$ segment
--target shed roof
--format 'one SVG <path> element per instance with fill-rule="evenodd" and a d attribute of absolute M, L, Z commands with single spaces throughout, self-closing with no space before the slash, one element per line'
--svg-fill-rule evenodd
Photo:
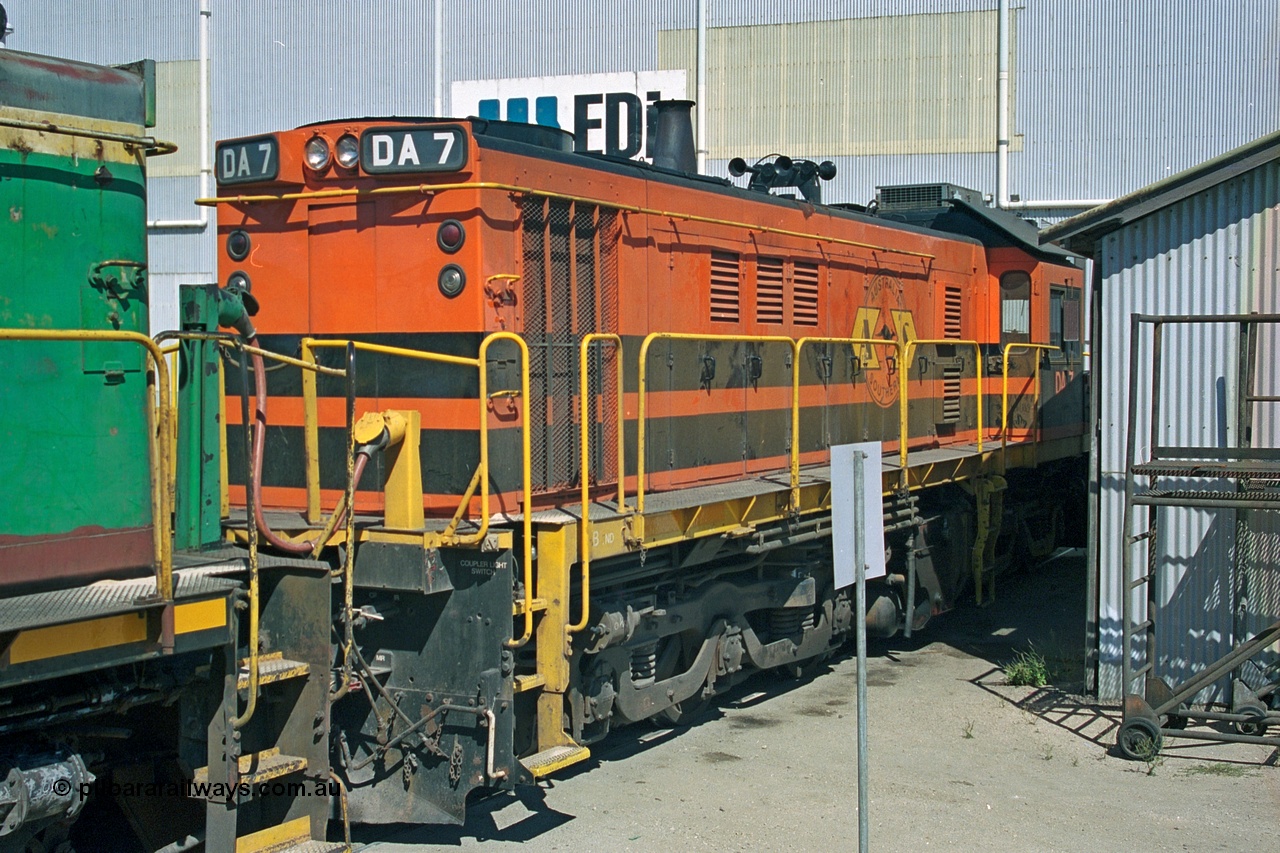
<path fill-rule="evenodd" d="M 1110 232 L 1168 206 L 1247 172 L 1256 167 L 1280 158 L 1280 130 L 1232 150 L 1189 169 L 1047 227 L 1039 232 L 1039 242 L 1044 243 L 1057 243 L 1078 254 L 1093 258 L 1095 242 Z"/>

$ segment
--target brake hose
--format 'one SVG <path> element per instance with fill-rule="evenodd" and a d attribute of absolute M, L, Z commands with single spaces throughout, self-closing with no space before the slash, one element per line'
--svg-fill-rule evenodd
<path fill-rule="evenodd" d="M 267 397 L 265 364 L 259 353 L 251 353 L 254 377 L 256 401 L 253 428 L 252 467 L 251 488 L 253 492 L 254 521 L 259 532 L 272 547 L 293 554 L 311 554 L 318 544 L 313 541 L 290 541 L 283 538 L 270 529 L 265 519 L 262 507 L 261 486 L 267 419 Z M 371 445 L 357 449 L 353 477 L 357 489 L 369 458 L 378 447 Z M 345 519 L 345 513 L 352 509 L 344 506 L 339 508 L 342 514 L 337 521 L 325 529 L 336 529 Z M 248 342 L 255 347 L 259 346 L 256 336 Z"/>

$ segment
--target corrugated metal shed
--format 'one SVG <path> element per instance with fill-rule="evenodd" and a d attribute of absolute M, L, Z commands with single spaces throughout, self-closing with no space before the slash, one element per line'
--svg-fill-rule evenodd
<path fill-rule="evenodd" d="M 1042 240 L 1057 240 L 1094 258 L 1096 320 L 1093 350 L 1099 404 L 1094 464 L 1098 486 L 1095 516 L 1091 520 L 1096 551 L 1098 691 L 1101 698 L 1120 699 L 1123 519 L 1131 313 L 1204 315 L 1278 311 L 1280 303 L 1280 134 L 1272 134 L 1215 160 L 1044 230 Z M 1280 520 L 1277 513 L 1248 512 L 1242 520 L 1248 533 L 1238 536 L 1236 510 L 1161 509 L 1156 546 L 1159 585 L 1157 673 L 1175 684 L 1221 656 L 1235 643 L 1280 617 Z M 1228 323 L 1167 329 L 1161 383 L 1165 396 L 1157 413 L 1147 405 L 1152 371 L 1141 369 L 1137 428 L 1139 458 L 1145 457 L 1152 418 L 1157 420 L 1160 445 L 1240 446 L 1232 416 L 1240 392 L 1236 359 L 1238 328 Z M 1260 336 L 1255 394 L 1280 394 L 1277 359 L 1280 331 L 1271 326 Z M 1252 447 L 1280 447 L 1280 422 L 1274 404 L 1255 403 Z M 1202 701 L 1222 698 L 1222 683 L 1200 695 Z M 1144 334 L 1144 367 L 1149 369 L 1150 331 Z M 1245 614 L 1239 625 L 1234 621 L 1237 607 Z M 1136 520 L 1132 535 L 1146 524 Z"/>

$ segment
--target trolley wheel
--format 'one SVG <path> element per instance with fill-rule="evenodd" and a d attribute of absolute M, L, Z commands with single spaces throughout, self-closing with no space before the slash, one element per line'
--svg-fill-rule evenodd
<path fill-rule="evenodd" d="M 1265 720 L 1257 720 L 1251 721 L 1234 722 L 1233 727 L 1238 734 L 1247 736 L 1260 737 L 1265 736 L 1268 728 L 1267 724 Z"/>
<path fill-rule="evenodd" d="M 1140 717 L 1135 717 L 1124 722 L 1119 729 L 1116 744 L 1122 755 L 1129 760 L 1149 760 L 1158 755 L 1162 746 L 1162 735 L 1158 726 L 1151 720 Z"/>

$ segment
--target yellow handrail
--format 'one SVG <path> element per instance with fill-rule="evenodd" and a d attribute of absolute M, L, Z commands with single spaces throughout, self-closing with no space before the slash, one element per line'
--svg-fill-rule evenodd
<path fill-rule="evenodd" d="M 514 648 L 522 646 L 532 637 L 533 623 L 531 484 L 531 442 L 527 407 L 530 390 L 528 347 L 522 338 L 513 332 L 502 331 L 489 334 L 480 345 L 478 357 L 470 358 L 350 340 L 303 338 L 300 343 L 303 363 L 315 364 L 314 350 L 322 348 L 345 348 L 349 344 L 357 350 L 431 362 L 473 367 L 479 373 L 480 439 L 480 458 L 477 472 L 481 502 L 481 515 L 476 532 L 468 535 L 449 535 L 447 545 L 458 546 L 479 544 L 487 537 L 490 520 L 488 413 L 489 400 L 486 358 L 489 347 L 495 342 L 504 340 L 514 342 L 521 351 L 521 393 L 526 406 L 521 429 L 523 475 L 522 482 L 523 573 L 525 596 L 521 610 L 524 617 L 524 629 L 521 637 L 507 644 Z M 307 476 L 308 508 L 319 516 L 318 419 L 315 384 L 313 375 L 310 383 L 304 381 L 304 439 L 308 468 Z M 470 502 L 470 489 L 463 502 Z"/>
<path fill-rule="evenodd" d="M 155 369 L 154 377 L 149 380 L 149 394 L 158 395 L 158 404 L 147 406 L 148 450 L 151 466 L 151 497 L 153 524 L 153 548 L 156 560 L 157 594 L 163 603 L 173 602 L 171 510 L 168 485 L 171 477 L 168 463 L 174 413 L 171 401 L 171 388 L 167 360 L 159 345 L 146 335 L 130 331 L 27 329 L 0 329 L 0 340 L 87 341 L 110 341 L 136 343 L 146 350 Z"/>
<path fill-rule="evenodd" d="M 797 509 L 799 505 L 799 433 L 800 407 L 799 402 L 800 390 L 799 371 L 798 367 L 803 347 L 811 343 L 834 344 L 845 344 L 856 347 L 867 346 L 893 346 L 898 354 L 899 371 L 905 363 L 906 342 L 892 339 L 826 337 L 801 337 L 795 343 L 795 360 L 797 368 L 793 373 L 792 434 L 791 472 L 792 482 L 791 506 Z M 900 431 L 905 436 L 906 409 L 905 396 L 900 399 Z M 905 455 L 902 469 L 905 473 Z"/>
<path fill-rule="evenodd" d="M 584 336 L 580 344 L 579 365 L 580 433 L 580 469 L 582 518 L 580 528 L 580 545 L 579 552 L 582 582 L 582 604 L 580 620 L 566 626 L 567 633 L 574 633 L 585 629 L 589 616 L 590 570 L 591 542 L 589 538 L 590 513 L 589 442 L 590 426 L 588 360 L 590 345 L 598 341 L 611 343 L 616 347 L 617 383 L 617 467 L 618 487 L 617 510 L 625 513 L 625 426 L 623 344 L 620 336 L 606 333 L 591 333 Z"/>
<path fill-rule="evenodd" d="M 1002 462 L 1007 449 L 1008 425 L 1009 356 L 1015 350 L 1020 349 L 1050 351 L 1060 351 L 1059 347 L 1045 344 L 1023 343 L 1009 343 L 1003 348 L 1002 369 L 1002 395 L 1001 440 Z M 1041 387 L 1039 366 L 1037 364 L 1033 369 L 1035 389 L 1034 406 L 1039 407 Z M 1039 442 L 1039 430 L 1033 428 L 1034 442 Z"/>
<path fill-rule="evenodd" d="M 643 515 L 645 498 L 645 453 L 647 378 L 647 358 L 650 345 L 656 340 L 683 340 L 703 342 L 722 342 L 787 344 L 793 357 L 792 369 L 797 372 L 798 366 L 795 356 L 795 340 L 785 336 L 711 335 L 690 333 L 654 332 L 646 336 L 641 345 L 639 356 L 637 451 L 637 487 L 636 506 L 637 512 Z M 798 472 L 793 472 L 791 484 L 793 492 L 798 485 Z M 793 441 L 793 453 L 799 445 Z"/>
<path fill-rule="evenodd" d="M 908 435 L 907 411 L 908 379 L 907 375 L 914 349 L 919 346 L 930 345 L 936 346 L 940 345 L 974 347 L 976 355 L 977 437 L 977 451 L 981 453 L 983 448 L 983 374 L 981 344 L 974 340 L 946 339 L 919 339 L 906 342 L 904 362 L 899 366 L 900 400 L 901 411 L 900 420 L 900 460 L 901 482 L 905 487 L 908 459 L 907 445 Z"/>
<path fill-rule="evenodd" d="M 840 238 L 818 233 L 796 231 L 764 225 L 758 222 L 746 222 L 709 217 L 685 212 L 650 208 L 598 198 L 561 193 L 506 183 L 477 181 L 439 184 L 420 184 L 382 187 L 330 189 L 276 194 L 241 195 L 197 199 L 195 203 L 203 206 L 305 200 L 318 200 L 334 198 L 407 194 L 433 194 L 439 192 L 457 190 L 496 190 L 577 203 L 583 203 L 614 210 L 675 220 L 725 226 L 760 233 L 794 237 L 838 245 L 843 245 L 929 260 L 937 258 L 933 254 Z"/>

